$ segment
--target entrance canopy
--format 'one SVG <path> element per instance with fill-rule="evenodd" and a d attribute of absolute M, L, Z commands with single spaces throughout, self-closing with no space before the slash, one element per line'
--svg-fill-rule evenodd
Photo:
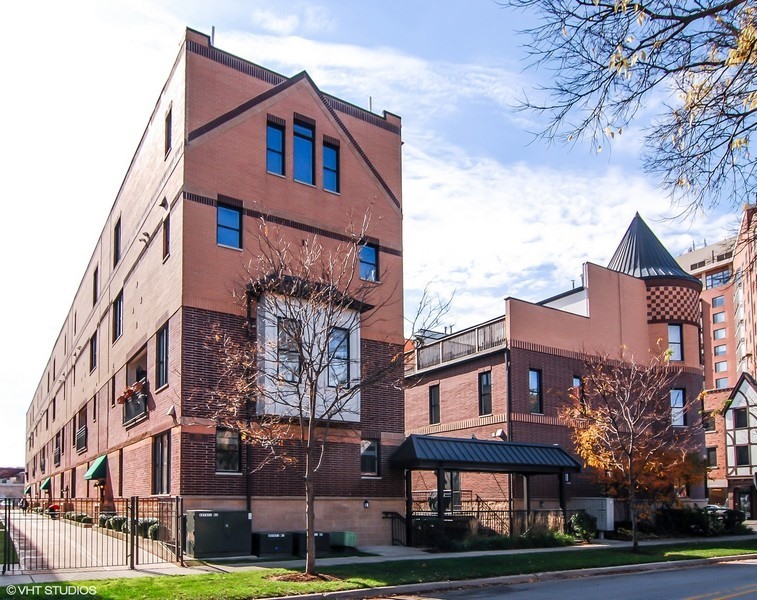
<path fill-rule="evenodd" d="M 42 482 L 40 489 L 42 491 L 51 489 L 51 478 L 49 477 Z"/>
<path fill-rule="evenodd" d="M 95 460 L 87 471 L 84 476 L 84 480 L 105 479 L 107 475 L 107 455 L 102 455 Z"/>
<path fill-rule="evenodd" d="M 581 465 L 559 446 L 500 441 L 417 435 L 412 434 L 402 443 L 389 460 L 393 466 L 409 470 L 433 470 L 507 473 L 530 474 L 550 474 L 581 471 Z"/>

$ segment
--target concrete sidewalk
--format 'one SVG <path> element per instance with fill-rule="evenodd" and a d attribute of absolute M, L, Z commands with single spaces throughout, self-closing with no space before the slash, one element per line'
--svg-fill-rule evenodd
<path fill-rule="evenodd" d="M 232 562 L 227 559 L 220 561 L 193 561 L 193 566 L 183 567 L 173 564 L 143 565 L 133 570 L 125 567 L 106 567 L 70 570 L 55 570 L 25 574 L 0 576 L 0 586 L 14 585 L 19 586 L 59 582 L 74 582 L 88 580 L 162 576 L 169 575 L 198 575 L 212 573 L 228 573 L 270 568 L 294 569 L 304 567 L 306 561 L 302 559 L 279 561 L 251 561 L 241 557 L 238 562 Z M 538 552 L 583 552 L 615 547 L 630 547 L 631 543 L 612 540 L 596 540 L 590 544 L 553 548 L 531 548 L 520 550 L 494 550 L 475 552 L 445 552 L 429 553 L 419 549 L 400 546 L 368 546 L 359 549 L 373 556 L 348 556 L 318 559 L 318 567 L 353 564 L 368 564 L 402 560 L 434 560 L 448 558 L 474 558 L 478 556 L 493 556 L 523 554 Z M 757 534 L 742 536 L 726 536 L 718 538 L 681 538 L 640 542 L 642 546 L 719 540 L 724 541 L 753 539 Z M 482 585 L 471 581 L 424 583 L 423 590 Z M 667 568 L 672 564 L 683 567 L 682 562 L 672 563 L 656 563 L 626 568 L 622 567 L 613 567 L 597 570 L 605 574 L 612 568 L 617 570 Z M 380 595 L 380 590 L 360 590 L 371 595 Z M 532 579 L 546 577 L 542 574 L 522 576 Z M 406 586 L 401 586 L 403 593 L 412 593 Z M 585 569 L 580 572 L 586 576 L 590 570 Z M 352 590 L 352 598 L 358 590 Z"/>

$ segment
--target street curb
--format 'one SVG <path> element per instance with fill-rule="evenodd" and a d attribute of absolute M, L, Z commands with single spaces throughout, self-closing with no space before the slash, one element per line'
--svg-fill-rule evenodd
<path fill-rule="evenodd" d="M 269 600 L 322 600 L 359 599 L 394 596 L 401 594 L 411 594 L 500 585 L 511 585 L 588 577 L 598 577 L 616 574 L 628 574 L 660 570 L 684 569 L 742 560 L 757 559 L 757 553 L 751 553 L 731 556 L 677 561 L 669 561 L 632 565 L 626 565 L 515 575 L 465 580 L 443 581 L 359 589 L 270 598 Z"/>

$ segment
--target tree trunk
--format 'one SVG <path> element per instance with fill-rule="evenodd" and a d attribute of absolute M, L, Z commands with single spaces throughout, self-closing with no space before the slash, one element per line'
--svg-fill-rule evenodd
<path fill-rule="evenodd" d="M 638 553 L 639 549 L 638 544 L 637 519 L 637 513 L 635 503 L 635 491 L 632 481 L 629 490 L 629 508 L 632 526 L 632 553 Z"/>
<path fill-rule="evenodd" d="M 315 464 L 314 459 L 314 430 L 311 418 L 311 422 L 308 427 L 309 431 L 306 450 L 305 481 L 306 519 L 306 558 L 305 573 L 309 575 L 316 575 L 315 530 L 315 498 L 314 475 Z"/>

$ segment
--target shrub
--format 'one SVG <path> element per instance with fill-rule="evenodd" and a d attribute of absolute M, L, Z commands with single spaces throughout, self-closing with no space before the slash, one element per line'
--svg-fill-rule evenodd
<path fill-rule="evenodd" d="M 126 517 L 120 516 L 114 516 L 108 520 L 107 524 L 108 528 L 109 528 L 115 531 L 122 531 L 122 526 L 126 521 Z"/>
<path fill-rule="evenodd" d="M 658 510 L 656 517 L 657 530 L 668 534 L 689 536 L 713 536 L 723 534 L 723 524 L 716 516 L 702 509 L 685 507 L 687 508 L 665 508 Z"/>
<path fill-rule="evenodd" d="M 583 510 L 571 516 L 569 522 L 571 530 L 576 537 L 588 543 L 597 535 L 597 519 Z"/>
<path fill-rule="evenodd" d="M 104 512 L 99 514 L 98 521 L 98 526 L 102 528 L 108 528 L 108 522 L 112 517 L 116 516 L 115 513 L 109 512 Z"/>
<path fill-rule="evenodd" d="M 159 536 L 160 528 L 160 523 L 156 522 L 149 526 L 148 531 L 148 538 L 151 540 L 157 540 Z"/>
<path fill-rule="evenodd" d="M 80 522 L 83 524 L 91 524 L 93 523 L 93 519 L 91 516 L 87 515 L 83 515 L 81 518 Z"/>

